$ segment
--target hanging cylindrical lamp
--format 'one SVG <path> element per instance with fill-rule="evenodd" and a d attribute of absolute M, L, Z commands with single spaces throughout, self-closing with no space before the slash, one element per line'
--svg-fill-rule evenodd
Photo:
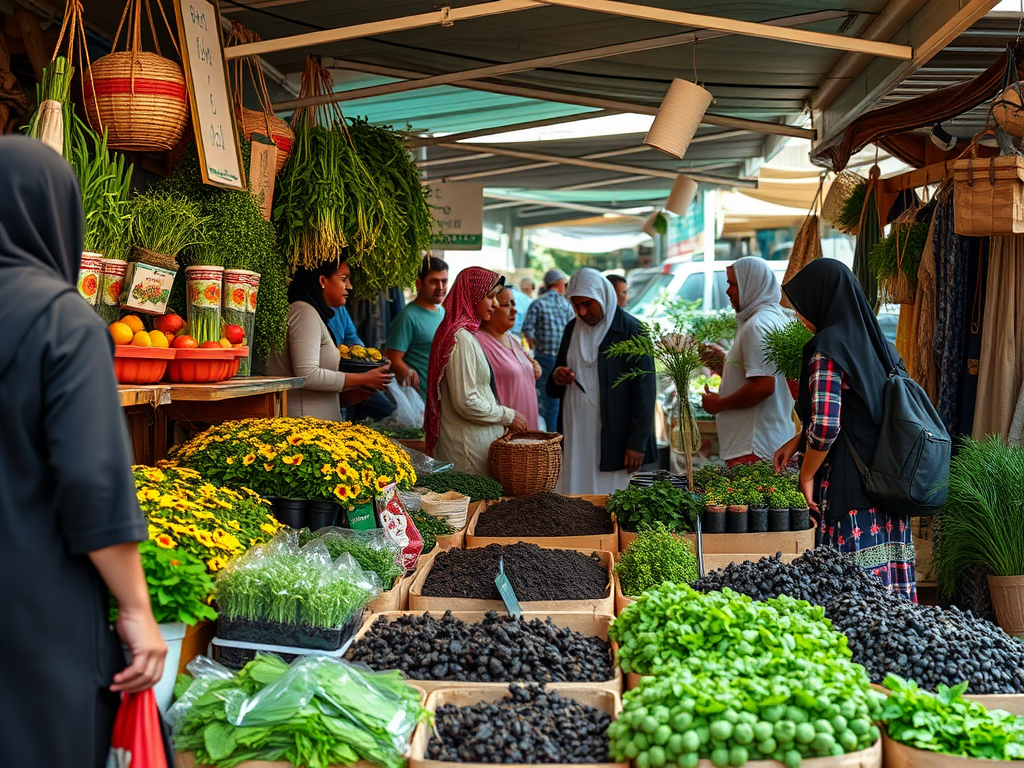
<path fill-rule="evenodd" d="M 711 93 L 695 83 L 683 79 L 675 78 L 672 83 L 663 101 L 655 119 L 643 143 L 680 159 L 683 157 L 712 99 Z"/>
<path fill-rule="evenodd" d="M 680 216 L 684 216 L 696 195 L 698 188 L 698 184 L 692 179 L 684 175 L 680 174 L 675 181 L 667 201 L 664 207 L 665 210 Z"/>

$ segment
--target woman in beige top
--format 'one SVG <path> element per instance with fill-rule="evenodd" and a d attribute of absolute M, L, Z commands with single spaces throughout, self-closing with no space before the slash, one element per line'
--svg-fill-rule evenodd
<path fill-rule="evenodd" d="M 351 290 L 350 269 L 347 261 L 339 260 L 314 269 L 299 268 L 296 272 L 288 289 L 289 313 L 287 341 L 283 350 L 271 356 L 269 371 L 272 376 L 303 377 L 303 388 L 289 393 L 287 403 L 287 416 L 309 416 L 326 420 L 341 421 L 340 392 L 357 388 L 376 391 L 384 390 L 393 378 L 388 364 L 364 373 L 344 373 L 339 371 L 340 359 L 338 344 L 327 324 L 337 308 L 344 305 Z"/>
<path fill-rule="evenodd" d="M 493 272 L 477 267 L 470 267 L 459 274 L 444 303 L 445 317 L 435 334 L 429 368 L 428 398 L 425 421 L 428 454 L 442 460 L 453 462 L 456 470 L 489 477 L 488 454 L 490 444 L 504 433 L 506 427 L 514 431 L 524 431 L 528 425 L 524 415 L 510 408 L 499 405 L 491 386 L 491 370 L 482 348 L 474 336 L 482 321 L 489 320 L 497 306 L 496 296 L 503 286 L 503 278 Z"/>

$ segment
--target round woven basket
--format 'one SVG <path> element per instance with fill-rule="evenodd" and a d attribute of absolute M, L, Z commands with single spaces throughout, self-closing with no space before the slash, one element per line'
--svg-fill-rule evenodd
<path fill-rule="evenodd" d="M 165 269 L 172 271 L 178 271 L 178 265 L 175 258 L 146 249 L 136 245 L 132 247 L 128 259 L 129 263 L 138 262 Z"/>
<path fill-rule="evenodd" d="M 562 435 L 557 433 L 531 432 L 506 433 L 491 444 L 488 459 L 492 475 L 502 486 L 507 496 L 522 496 L 551 491 L 555 488 L 560 475 L 562 459 Z"/>
<path fill-rule="evenodd" d="M 294 133 L 287 122 L 275 116 L 269 116 L 271 138 L 278 150 L 276 171 L 277 175 L 282 172 L 291 154 L 294 140 Z M 267 116 L 263 112 L 242 107 L 239 111 L 238 117 L 246 139 L 251 141 L 252 132 L 266 134 L 268 129 L 267 124 Z"/>
<path fill-rule="evenodd" d="M 856 236 L 859 227 L 850 228 L 837 226 L 838 217 L 845 202 L 856 186 L 866 181 L 862 176 L 851 171 L 844 170 L 838 174 L 831 184 L 823 202 L 820 217 L 831 226 L 851 236 Z"/>
<path fill-rule="evenodd" d="M 187 124 L 189 115 L 188 95 L 181 67 L 173 61 L 153 53 L 124 51 L 109 54 L 92 63 L 89 74 L 84 76 L 85 104 L 89 122 L 96 131 L 108 130 L 110 148 L 125 151 L 170 151 L 179 143 Z"/>
<path fill-rule="evenodd" d="M 1011 136 L 1020 137 L 1024 136 L 1024 106 L 1022 106 L 1019 90 L 1022 86 L 1018 83 L 1006 88 L 994 101 L 991 108 L 992 116 L 1000 127 Z"/>

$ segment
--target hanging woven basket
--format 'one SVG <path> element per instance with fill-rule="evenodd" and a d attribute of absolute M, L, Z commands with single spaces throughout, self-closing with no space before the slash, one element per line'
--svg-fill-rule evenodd
<path fill-rule="evenodd" d="M 268 131 L 268 120 L 269 124 L 270 137 L 277 148 L 276 174 L 280 174 L 286 165 L 291 154 L 294 140 L 294 133 L 286 121 L 272 115 L 267 115 L 261 111 L 241 107 L 236 109 L 236 114 L 246 139 L 250 141 L 254 132 L 266 135 Z"/>
<path fill-rule="evenodd" d="M 860 227 L 840 221 L 844 206 L 857 187 L 866 183 L 866 179 L 858 174 L 851 171 L 843 170 L 832 181 L 821 208 L 821 218 L 832 227 L 850 236 L 856 236 Z"/>
<path fill-rule="evenodd" d="M 529 432 L 507 433 L 493 442 L 489 449 L 489 464 L 492 475 L 502 486 L 507 496 L 520 496 L 552 491 L 556 485 L 560 475 L 562 459 L 562 435 L 555 433 Z"/>

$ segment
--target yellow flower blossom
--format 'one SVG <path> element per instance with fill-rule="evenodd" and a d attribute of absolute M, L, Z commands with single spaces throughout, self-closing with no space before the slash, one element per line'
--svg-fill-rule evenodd
<path fill-rule="evenodd" d="M 274 469 L 275 465 L 270 463 L 265 463 L 264 465 L 264 469 L 268 472 L 272 471 Z"/>
<path fill-rule="evenodd" d="M 153 501 L 158 500 L 161 496 L 160 492 L 154 489 L 149 489 L 145 491 L 145 499 L 148 501 Z"/>
<path fill-rule="evenodd" d="M 243 459 L 243 463 L 245 466 L 249 466 L 255 462 L 256 458 L 255 454 L 250 452 L 250 453 L 246 455 Z"/>
<path fill-rule="evenodd" d="M 268 523 L 264 523 L 260 525 L 261 530 L 273 535 L 277 532 L 277 529 L 272 525 Z"/>
<path fill-rule="evenodd" d="M 303 458 L 303 454 L 294 454 L 296 455 L 282 457 L 283 462 L 288 465 L 298 466 L 302 462 Z"/>
<path fill-rule="evenodd" d="M 154 540 L 159 547 L 167 549 L 175 548 L 178 544 L 169 536 L 165 534 L 161 535 L 158 535 Z"/>

